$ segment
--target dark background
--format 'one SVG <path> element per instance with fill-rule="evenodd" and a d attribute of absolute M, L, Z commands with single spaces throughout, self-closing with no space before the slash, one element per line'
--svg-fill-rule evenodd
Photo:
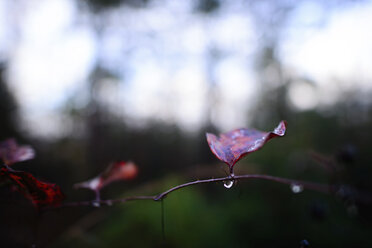
<path fill-rule="evenodd" d="M 0 242 L 3 247 L 300 247 L 301 240 L 307 239 L 312 247 L 372 247 L 372 221 L 371 205 L 366 204 L 358 194 L 370 195 L 372 189 L 371 178 L 372 117 L 371 92 L 355 87 L 344 92 L 338 99 L 328 106 L 301 110 L 294 108 L 288 97 L 290 87 L 299 80 L 309 80 L 292 75 L 290 68 L 285 67 L 276 52 L 281 41 L 281 31 L 286 24 L 286 19 L 301 1 L 264 1 L 267 5 L 266 11 L 260 12 L 260 1 L 246 1 L 258 27 L 263 30 L 254 60 L 260 90 L 255 93 L 257 99 L 248 111 L 240 114 L 250 116 L 245 126 L 270 131 L 282 120 L 288 120 L 288 134 L 283 138 L 272 140 L 261 150 L 240 161 L 236 167 L 236 174 L 258 173 L 339 185 L 342 190 L 354 189 L 351 193 L 329 195 L 305 190 L 299 194 L 293 194 L 288 186 L 267 181 L 253 180 L 239 182 L 230 189 L 224 188 L 222 183 L 193 186 L 173 193 L 164 200 L 164 229 L 162 230 L 161 202 L 139 201 L 103 208 L 85 207 L 66 208 L 39 214 L 29 202 L 7 185 L 0 187 Z M 157 120 L 148 120 L 144 128 L 136 128 L 106 109 L 95 97 L 102 77 L 117 77 L 116 72 L 105 68 L 104 62 L 98 61 L 91 71 L 89 79 L 90 94 L 87 106 L 78 109 L 68 101 L 59 111 L 73 120 L 84 130 L 84 136 L 73 132 L 54 138 L 37 137 L 23 128 L 28 125 L 22 122 L 21 100 L 16 98 L 6 74 L 8 69 L 8 59 L 2 58 L 0 72 L 0 141 L 14 136 L 20 144 L 30 144 L 36 149 L 36 159 L 15 165 L 15 169 L 31 172 L 38 178 L 60 185 L 67 197 L 66 201 L 88 200 L 94 197 L 93 193 L 84 190 L 74 191 L 73 184 L 95 176 L 112 161 L 129 159 L 138 164 L 140 173 L 134 181 L 113 183 L 102 191 L 102 198 L 115 198 L 134 195 L 156 194 L 178 184 L 202 178 L 210 178 L 226 175 L 227 168 L 212 155 L 205 139 L 205 132 L 221 132 L 220 127 L 214 123 L 211 112 L 207 112 L 205 123 L 191 133 L 174 123 Z M 124 6 L 135 9 L 146 9 L 152 1 L 116 0 L 88 0 L 78 2 L 82 11 L 87 12 L 100 35 L 100 28 L 105 26 L 105 11 Z M 212 16 L 218 11 L 224 11 L 219 0 L 195 0 L 195 18 Z M 331 10 L 344 5 L 352 7 L 363 1 L 330 1 L 326 9 Z M 264 79 L 268 68 L 275 68 L 279 73 L 275 83 Z M 313 159 L 312 153 L 332 161 L 332 169 Z M 213 112 L 216 100 L 211 99 L 208 109 Z M 214 82 L 210 82 L 211 93 L 216 86 Z M 211 56 L 211 66 L 217 57 Z"/>

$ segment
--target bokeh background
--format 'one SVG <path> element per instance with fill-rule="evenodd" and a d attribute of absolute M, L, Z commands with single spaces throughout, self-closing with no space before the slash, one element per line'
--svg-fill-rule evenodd
<path fill-rule="evenodd" d="M 73 184 L 94 177 L 112 161 L 131 160 L 138 164 L 139 174 L 135 180 L 115 183 L 104 189 L 101 196 L 106 199 L 135 195 L 156 194 L 172 186 L 197 179 L 225 176 L 228 169 L 212 155 L 205 139 L 205 132 L 219 133 L 242 127 L 272 130 L 283 118 L 289 122 L 287 137 L 271 141 L 261 150 L 242 160 L 236 167 L 236 174 L 259 173 L 340 185 L 339 192 L 329 195 L 308 191 L 295 195 L 287 185 L 255 180 L 239 182 L 230 189 L 224 188 L 222 183 L 190 187 L 169 195 L 163 202 L 163 214 L 160 202 L 142 201 L 100 208 L 88 207 L 67 208 L 40 214 L 21 195 L 4 184 L 0 189 L 0 243 L 5 247 L 300 247 L 300 241 L 306 239 L 312 247 L 372 247 L 372 208 L 362 200 L 372 192 L 371 174 L 372 120 L 372 1 L 354 0 L 181 0 L 0 0 L 0 140 L 15 136 L 20 143 L 33 145 L 37 153 L 36 159 L 15 165 L 16 169 L 32 172 L 36 177 L 60 185 L 67 196 L 66 201 L 90 200 L 95 196 L 91 192 L 73 189 Z"/>

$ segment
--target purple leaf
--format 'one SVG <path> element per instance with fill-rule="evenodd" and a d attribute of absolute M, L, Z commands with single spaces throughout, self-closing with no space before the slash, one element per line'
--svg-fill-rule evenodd
<path fill-rule="evenodd" d="M 0 142 L 0 157 L 3 161 L 5 164 L 9 165 L 14 164 L 14 163 L 23 161 L 33 159 L 35 155 L 34 149 L 30 146 L 24 145 L 26 146 L 20 146 L 16 143 L 15 139 L 11 138 L 4 141 Z"/>
<path fill-rule="evenodd" d="M 258 150 L 263 146 L 266 142 L 275 137 L 281 137 L 285 135 L 287 122 L 281 121 L 277 127 L 271 132 L 266 132 L 260 131 L 253 129 L 247 129 L 243 128 L 234 130 L 226 133 L 221 134 L 220 137 L 216 137 L 214 134 L 208 133 L 206 134 L 207 140 L 211 150 L 217 158 L 226 163 L 230 168 L 231 174 L 235 164 L 243 157 L 248 154 Z"/>

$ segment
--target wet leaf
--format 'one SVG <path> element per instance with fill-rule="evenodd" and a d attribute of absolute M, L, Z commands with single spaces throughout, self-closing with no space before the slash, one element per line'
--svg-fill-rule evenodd
<path fill-rule="evenodd" d="M 26 145 L 22 146 L 18 146 L 17 141 L 16 143 L 15 139 L 11 138 L 4 141 L 0 142 L 0 157 L 3 161 L 5 164 L 10 165 L 19 162 L 31 159 L 33 159 L 35 155 L 34 149 L 30 146 Z"/>
<path fill-rule="evenodd" d="M 104 187 L 112 182 L 120 180 L 129 180 L 135 178 L 138 172 L 137 166 L 132 162 L 127 162 L 121 161 L 110 164 L 108 168 L 102 173 L 96 177 L 87 181 L 81 183 L 75 184 L 75 188 L 86 188 L 90 189 L 94 191 L 98 191 Z"/>
<path fill-rule="evenodd" d="M 0 169 L 0 178 L 3 180 L 8 180 L 18 187 L 15 188 L 27 198 L 30 199 L 35 206 L 39 208 L 46 206 L 56 206 L 60 205 L 65 196 L 58 185 L 41 181 L 36 178 L 30 173 L 21 171 L 17 171 L 4 167 Z"/>
<path fill-rule="evenodd" d="M 248 154 L 256 151 L 262 147 L 266 142 L 275 137 L 280 137 L 285 135 L 287 122 L 281 121 L 277 127 L 271 132 L 267 132 L 259 131 L 255 129 L 247 129 L 243 128 L 224 133 L 217 137 L 213 134 L 209 133 L 206 134 L 207 140 L 211 150 L 217 158 L 226 163 L 230 168 L 230 172 L 232 172 L 234 165 L 243 157 Z"/>

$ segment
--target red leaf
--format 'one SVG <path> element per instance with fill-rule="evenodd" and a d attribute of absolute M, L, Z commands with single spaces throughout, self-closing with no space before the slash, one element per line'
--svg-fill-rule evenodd
<path fill-rule="evenodd" d="M 15 139 L 8 139 L 0 143 L 0 157 L 3 161 L 5 164 L 10 165 L 14 163 L 23 161 L 31 159 L 33 159 L 35 155 L 35 153 L 32 147 L 28 146 L 20 146 L 16 143 Z"/>
<path fill-rule="evenodd" d="M 126 162 L 120 161 L 122 162 L 117 162 L 110 164 L 108 168 L 102 173 L 96 177 L 87 181 L 81 183 L 75 184 L 75 188 L 86 188 L 90 189 L 94 191 L 98 191 L 107 185 L 114 181 L 123 180 L 129 180 L 135 178 L 138 172 L 137 166 L 132 162 Z"/>
<path fill-rule="evenodd" d="M 32 201 L 34 205 L 40 208 L 44 206 L 58 206 L 62 201 L 65 197 L 58 185 L 49 183 L 43 182 L 37 179 L 30 173 L 21 171 L 17 171 L 3 167 L 0 171 L 0 176 L 8 179 L 16 185 L 18 190 L 27 198 Z"/>
<path fill-rule="evenodd" d="M 258 150 L 271 138 L 284 136 L 286 131 L 286 127 L 287 123 L 285 121 L 281 121 L 274 131 L 270 132 L 264 132 L 253 129 L 238 129 L 225 133 L 221 134 L 219 138 L 212 134 L 208 133 L 206 134 L 207 140 L 211 150 L 217 158 L 226 163 L 230 168 L 231 173 L 234 165 L 243 157 L 248 154 Z"/>

